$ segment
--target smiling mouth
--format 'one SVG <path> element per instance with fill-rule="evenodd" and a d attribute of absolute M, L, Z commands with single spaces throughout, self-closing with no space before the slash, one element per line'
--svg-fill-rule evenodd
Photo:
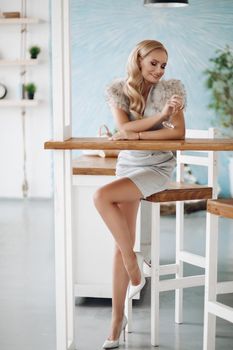
<path fill-rule="evenodd" d="M 153 78 L 158 79 L 162 77 L 160 76 L 155 76 L 152 74 L 151 74 Z"/>

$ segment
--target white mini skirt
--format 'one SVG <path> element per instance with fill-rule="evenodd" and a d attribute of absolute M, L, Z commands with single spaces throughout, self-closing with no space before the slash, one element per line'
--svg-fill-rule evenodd
<path fill-rule="evenodd" d="M 119 178 L 126 177 L 132 180 L 141 192 L 144 198 L 145 198 L 155 193 L 165 190 L 167 185 L 171 178 L 174 169 L 176 164 L 176 159 L 171 151 L 138 151 L 124 150 L 119 153 L 117 162 L 116 167 L 116 176 Z"/>

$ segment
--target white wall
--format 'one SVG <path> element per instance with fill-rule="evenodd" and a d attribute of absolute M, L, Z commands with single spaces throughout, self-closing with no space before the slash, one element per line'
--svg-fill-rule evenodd
<path fill-rule="evenodd" d="M 39 24 L 28 25 L 27 43 L 27 47 L 34 45 L 39 45 L 42 50 L 39 57 L 41 63 L 36 66 L 27 68 L 27 82 L 34 82 L 37 86 L 36 98 L 42 101 L 37 107 L 27 108 L 26 121 L 26 152 L 27 160 L 26 164 L 27 176 L 29 186 L 28 197 L 50 197 L 52 194 L 52 183 L 51 152 L 43 149 L 43 142 L 52 138 L 52 129 L 50 79 L 50 19 L 49 14 L 50 12 L 49 1 L 45 1 L 29 0 L 27 8 L 28 17 L 40 17 L 44 22 Z M 0 107 L 0 160 L 1 164 L 0 177 L 0 197 L 5 197 L 22 198 L 23 168 L 23 145 L 22 130 L 21 111 L 19 107 Z M 0 59 L 16 59 L 20 57 L 20 25 L 0 25 Z M 19 98 L 19 91 L 20 71 L 19 67 L 0 67 L 0 81 L 7 86 L 8 90 L 7 99 L 15 99 Z M 0 11 L 21 11 L 21 0 L 16 0 L 6 1 L 0 0 Z"/>

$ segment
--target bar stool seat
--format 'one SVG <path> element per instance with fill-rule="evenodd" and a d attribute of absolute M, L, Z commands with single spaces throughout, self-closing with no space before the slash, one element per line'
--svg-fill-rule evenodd
<path fill-rule="evenodd" d="M 233 323 L 233 308 L 223 304 L 223 303 L 217 301 L 217 295 L 220 294 L 233 292 L 233 281 L 230 281 L 218 283 L 217 278 L 218 250 L 218 220 L 219 216 L 226 218 L 233 219 L 233 198 L 229 199 L 208 200 L 207 205 L 207 218 L 206 241 L 206 272 L 205 295 L 204 327 L 204 339 L 203 350 L 215 350 L 216 322 L 216 316 Z"/>
<path fill-rule="evenodd" d="M 212 194 L 213 190 L 212 187 L 196 184 L 191 184 L 183 182 L 170 182 L 167 189 L 160 192 L 158 192 L 147 197 L 145 200 L 151 202 L 162 202 L 179 201 L 190 200 L 207 199 L 212 198 Z"/>

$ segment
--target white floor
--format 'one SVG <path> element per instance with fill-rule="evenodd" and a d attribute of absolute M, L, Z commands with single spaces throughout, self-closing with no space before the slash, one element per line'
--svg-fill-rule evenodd
<path fill-rule="evenodd" d="M 53 212 L 53 202 L 48 200 L 0 200 L 0 350 L 55 350 L 55 326 L 54 251 Z M 174 292 L 166 292 L 161 295 L 160 345 L 159 349 L 166 350 L 202 350 L 203 314 L 203 288 L 195 288 L 185 291 L 184 296 L 185 311 L 184 316 L 184 322 L 181 326 L 174 323 Z M 81 350 L 91 350 L 100 349 L 104 340 L 108 333 L 111 310 L 111 301 L 107 299 L 82 298 L 76 300 L 76 349 Z M 150 303 L 150 285 L 149 280 L 143 291 L 141 301 L 134 301 L 134 315 L 133 332 L 127 336 L 126 344 L 122 343 L 121 348 L 137 350 L 153 349 L 150 344 L 150 315 L 149 311 Z M 221 219 L 220 226 L 221 232 L 219 250 L 220 261 L 219 268 L 219 279 L 233 279 L 233 221 Z M 195 252 L 204 252 L 204 234 L 203 229 L 205 225 L 204 212 L 199 212 L 186 216 L 186 244 Z M 162 217 L 162 226 L 164 233 L 162 240 L 162 259 L 164 263 L 172 260 L 174 256 L 172 228 L 174 227 L 174 217 Z M 233 350 L 233 325 L 218 319 L 217 327 L 216 350 Z M 227 304 L 233 306 L 233 295 L 220 296 Z M 190 267 L 186 272 L 191 272 Z"/>

